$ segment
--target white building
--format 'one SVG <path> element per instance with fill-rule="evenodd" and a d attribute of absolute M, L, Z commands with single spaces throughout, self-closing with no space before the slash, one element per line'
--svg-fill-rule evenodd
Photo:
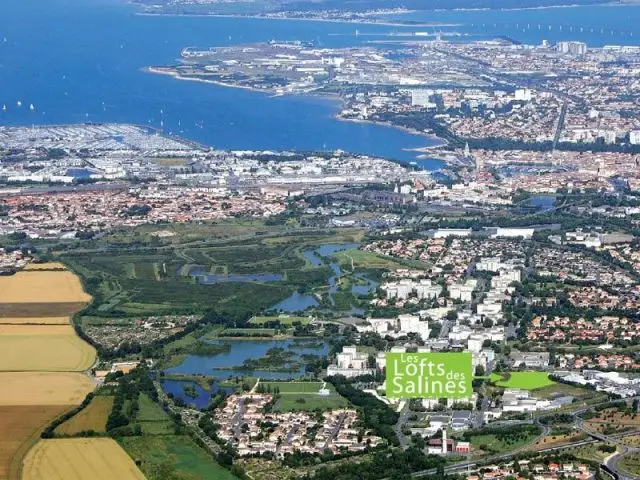
<path fill-rule="evenodd" d="M 534 228 L 504 228 L 498 227 L 496 233 L 492 236 L 500 238 L 500 237 L 507 238 L 518 238 L 531 239 L 534 233 Z"/>
<path fill-rule="evenodd" d="M 532 100 L 532 92 L 531 90 L 527 88 L 522 88 L 524 89 L 516 89 L 515 92 L 515 97 L 514 97 L 516 101 L 523 101 L 528 102 Z"/>
<path fill-rule="evenodd" d="M 562 42 L 558 42 L 556 46 L 557 51 L 561 53 L 568 53 L 574 55 L 582 55 L 586 54 L 588 49 L 587 44 L 583 42 L 571 41 L 564 41 Z"/>
<path fill-rule="evenodd" d="M 357 348 L 354 346 L 344 346 L 342 352 L 337 354 L 336 359 L 336 364 L 329 365 L 327 369 L 327 376 L 342 375 L 349 378 L 365 375 L 371 375 L 375 374 L 375 369 L 371 368 L 368 368 L 368 355 L 365 353 L 357 352 Z"/>

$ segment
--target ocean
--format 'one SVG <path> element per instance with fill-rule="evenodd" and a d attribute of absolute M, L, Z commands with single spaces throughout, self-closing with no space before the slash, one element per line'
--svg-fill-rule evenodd
<path fill-rule="evenodd" d="M 6 105 L 6 112 L 0 111 L 0 125 L 30 125 L 90 122 L 119 122 L 146 125 L 208 145 L 223 149 L 312 150 L 342 150 L 413 162 L 416 154 L 405 149 L 436 144 L 433 139 L 386 126 L 340 121 L 333 117 L 339 107 L 335 100 L 306 96 L 271 97 L 267 94 L 169 78 L 144 72 L 144 66 L 174 64 L 184 46 L 207 47 L 277 40 L 301 40 L 327 47 L 344 47 L 383 38 L 390 33 L 443 30 L 461 32 L 481 39 L 501 34 L 519 40 L 538 43 L 544 38 L 555 40 L 548 32 L 531 27 L 523 32 L 498 28 L 498 24 L 531 18 L 531 23 L 568 24 L 580 13 L 582 22 L 589 18 L 592 25 L 610 28 L 612 19 L 633 18 L 619 23 L 618 34 L 604 39 L 600 33 L 590 33 L 589 44 L 632 43 L 640 39 L 640 34 L 628 35 L 640 21 L 640 7 L 586 7 L 508 12 L 427 12 L 408 16 L 413 20 L 463 23 L 459 26 L 446 28 L 396 27 L 381 25 L 360 25 L 314 21 L 158 16 L 136 15 L 136 8 L 119 0 L 3 0 L 0 13 L 0 105 Z M 424 162 L 424 168 L 438 168 L 439 162 Z M 584 39 L 576 34 L 567 38 Z"/>

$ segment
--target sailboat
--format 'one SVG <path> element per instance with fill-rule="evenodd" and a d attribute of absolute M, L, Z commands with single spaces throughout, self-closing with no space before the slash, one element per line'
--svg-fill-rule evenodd
<path fill-rule="evenodd" d="M 7 109 L 6 104 L 3 104 L 2 111 L 7 111 Z"/>
<path fill-rule="evenodd" d="M 32 104 L 31 103 L 29 107 L 30 111 L 34 111 L 35 110 L 35 106 Z"/>
<path fill-rule="evenodd" d="M 22 101 L 20 100 L 18 100 L 16 104 L 19 108 L 20 107 L 22 106 Z"/>

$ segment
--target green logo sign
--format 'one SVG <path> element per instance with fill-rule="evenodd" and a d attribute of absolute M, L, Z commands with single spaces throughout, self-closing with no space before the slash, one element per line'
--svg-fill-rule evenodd
<path fill-rule="evenodd" d="M 472 357 L 470 352 L 463 352 L 459 353 L 386 353 L 386 393 L 388 398 L 428 398 L 437 399 L 441 398 L 464 399 L 470 398 L 472 394 Z"/>

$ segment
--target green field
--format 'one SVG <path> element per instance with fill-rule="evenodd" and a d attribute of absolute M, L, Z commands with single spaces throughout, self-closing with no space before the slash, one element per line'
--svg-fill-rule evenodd
<path fill-rule="evenodd" d="M 308 291 L 324 288 L 333 271 L 325 265 L 311 267 L 302 255 L 304 251 L 325 243 L 358 241 L 362 236 L 359 230 L 321 231 L 282 232 L 282 226 L 269 226 L 253 220 L 252 222 L 228 222 L 231 230 L 227 233 L 217 224 L 186 226 L 148 226 L 114 232 L 102 238 L 87 242 L 82 250 L 58 252 L 57 259 L 63 262 L 81 277 L 86 289 L 94 298 L 94 302 L 85 313 L 92 316 L 145 315 L 184 312 L 204 312 L 213 308 L 232 314 L 258 313 L 286 298 L 295 291 Z M 219 282 L 207 285 L 197 283 L 187 272 L 197 265 L 206 272 L 237 274 L 278 273 L 284 276 L 283 281 L 265 282 Z M 170 237 L 158 237 L 153 235 L 160 231 L 171 233 Z M 234 239 L 230 235 L 240 235 Z"/>
<path fill-rule="evenodd" d="M 217 335 L 220 337 L 272 337 L 276 335 L 276 330 L 269 328 L 226 328 Z"/>
<path fill-rule="evenodd" d="M 198 446 L 187 436 L 162 435 L 158 436 L 124 437 L 118 440 L 133 460 L 140 462 L 140 467 L 148 480 L 238 480 L 233 474 L 216 463 L 207 452 Z"/>
<path fill-rule="evenodd" d="M 528 390 L 535 390 L 553 385 L 557 383 L 549 379 L 549 374 L 545 372 L 529 371 L 523 372 L 511 372 L 510 376 L 507 380 L 502 376 L 498 374 L 492 374 L 490 380 L 498 386 L 508 388 L 514 388 Z"/>
<path fill-rule="evenodd" d="M 635 478 L 640 477 L 640 454 L 635 453 L 631 453 L 622 457 L 619 463 L 620 469 L 627 473 Z"/>
<path fill-rule="evenodd" d="M 591 390 L 561 383 L 555 383 L 555 384 L 546 386 L 535 390 L 535 397 L 545 399 L 552 398 L 559 395 L 563 395 L 572 396 L 581 399 L 593 397 L 599 394 Z"/>
<path fill-rule="evenodd" d="M 541 428 L 531 425 L 523 425 L 504 428 L 499 427 L 495 428 L 488 427 L 475 434 L 471 431 L 464 432 L 464 439 L 470 441 L 475 456 L 481 452 L 485 454 L 490 453 L 499 453 L 516 450 L 534 441 L 538 435 L 542 432 Z"/>
<path fill-rule="evenodd" d="M 249 323 L 256 325 L 262 325 L 266 323 L 271 322 L 277 321 L 281 324 L 286 326 L 290 326 L 294 323 L 299 323 L 306 326 L 310 321 L 308 317 L 295 316 L 285 315 L 280 315 L 278 316 L 255 316 L 250 319 Z"/>
<path fill-rule="evenodd" d="M 174 427 L 171 418 L 161 409 L 159 405 L 152 401 L 145 393 L 139 395 L 139 410 L 136 416 L 135 423 L 140 424 L 143 434 L 148 435 L 165 435 L 174 433 Z"/>
<path fill-rule="evenodd" d="M 333 255 L 338 261 L 341 266 L 347 271 L 351 271 L 351 267 L 355 268 L 372 268 L 395 269 L 411 264 L 415 266 L 425 267 L 427 265 L 421 262 L 401 261 L 394 258 L 360 250 L 339 251 Z"/>
<path fill-rule="evenodd" d="M 322 382 L 259 382 L 266 388 L 270 388 L 272 392 L 277 386 L 280 396 L 274 407 L 274 411 L 282 412 L 291 411 L 299 411 L 326 410 L 349 407 L 349 402 L 345 398 L 336 393 L 334 388 L 331 384 L 327 383 L 325 387 L 330 390 L 329 396 L 320 396 L 318 393 L 323 384 Z"/>
<path fill-rule="evenodd" d="M 534 437 L 528 437 L 525 439 L 513 442 L 508 442 L 501 440 L 494 435 L 479 435 L 471 437 L 471 444 L 474 451 L 480 450 L 485 453 L 500 453 L 514 450 L 529 443 Z"/>

